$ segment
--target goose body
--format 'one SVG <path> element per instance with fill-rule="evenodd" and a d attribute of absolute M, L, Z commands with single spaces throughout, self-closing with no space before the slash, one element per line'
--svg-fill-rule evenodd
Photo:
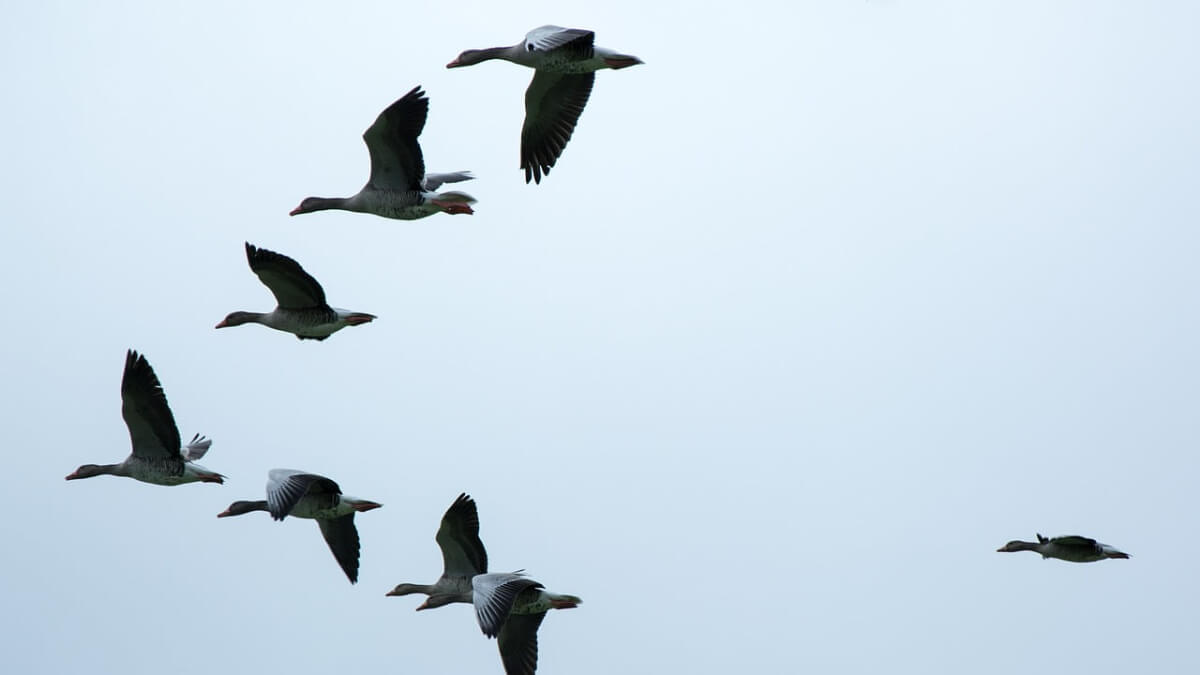
<path fill-rule="evenodd" d="M 375 315 L 330 307 L 327 303 L 323 287 L 294 260 L 287 256 L 251 245 L 247 242 L 244 249 L 251 269 L 276 298 L 277 306 L 272 312 L 262 313 L 240 311 L 232 313 L 216 325 L 217 329 L 251 323 L 258 323 L 274 329 L 294 334 L 299 339 L 323 340 L 344 327 L 366 324 L 374 319 Z"/>
<path fill-rule="evenodd" d="M 452 68 L 467 66 L 494 59 L 505 60 L 535 69 L 535 73 L 525 95 L 526 113 L 521 136 L 520 167 L 525 173 L 526 182 L 540 183 L 542 176 L 548 174 L 561 155 L 572 135 L 579 118 L 590 96 L 596 71 L 603 69 L 620 69 L 643 63 L 636 57 L 594 45 L 593 31 L 546 25 L 530 31 L 522 42 L 506 47 L 466 50 L 446 66 Z"/>
<path fill-rule="evenodd" d="M 194 463 L 203 456 L 211 445 L 211 441 L 198 434 L 184 447 L 161 384 L 148 361 L 134 350 L 128 350 L 121 385 L 122 415 L 130 435 L 132 448 L 130 455 L 121 463 L 104 465 L 84 464 L 65 479 L 74 480 L 103 475 L 125 476 L 146 483 L 167 486 L 173 486 L 193 482 L 223 483 L 223 476 Z"/>
<path fill-rule="evenodd" d="M 578 597 L 546 591 L 543 585 L 519 573 L 494 573 L 478 575 L 472 579 L 473 597 L 477 620 L 483 633 L 489 637 L 496 637 L 506 675 L 532 675 L 536 671 L 538 652 L 537 632 L 549 609 L 573 609 L 583 601 Z"/>
<path fill-rule="evenodd" d="M 1100 543 L 1093 539 L 1080 536 L 1064 536 L 1048 538 L 1038 533 L 1036 542 L 1027 542 L 1018 540 L 1010 541 L 996 552 L 1035 551 L 1042 555 L 1043 559 L 1054 558 L 1066 561 L 1081 563 L 1094 562 L 1107 559 L 1129 559 L 1129 555 L 1111 546 Z"/>
<path fill-rule="evenodd" d="M 229 517 L 257 511 L 268 511 L 274 520 L 281 521 L 288 516 L 317 520 L 322 535 L 341 568 L 352 583 L 357 581 L 360 552 L 360 540 L 354 521 L 354 513 L 380 508 L 380 503 L 344 495 L 336 482 L 320 475 L 289 469 L 272 469 L 269 473 L 266 500 L 234 502 L 217 517 Z"/>
<path fill-rule="evenodd" d="M 473 603 L 472 577 L 487 572 L 487 553 L 479 537 L 479 524 L 477 508 L 472 498 L 464 493 L 456 499 L 444 514 L 436 537 L 443 559 L 443 575 L 434 583 L 429 585 L 405 583 L 397 585 L 387 596 L 401 596 L 418 593 L 439 597 L 443 602 L 423 603 L 416 610 L 428 609 L 453 602 Z"/>
<path fill-rule="evenodd" d="M 410 220 L 421 218 L 440 212 L 452 214 L 473 214 L 470 204 L 476 200 L 465 193 L 454 191 L 440 193 L 435 191 L 441 184 L 472 179 L 472 175 L 467 171 L 439 174 L 426 174 L 421 148 L 417 140 L 424 127 L 428 112 L 428 100 L 419 85 L 386 108 L 362 136 L 370 154 L 371 170 L 367 183 L 356 195 L 343 198 L 308 197 L 289 214 L 293 216 L 320 210 L 334 209 L 373 214 L 388 218 Z"/>

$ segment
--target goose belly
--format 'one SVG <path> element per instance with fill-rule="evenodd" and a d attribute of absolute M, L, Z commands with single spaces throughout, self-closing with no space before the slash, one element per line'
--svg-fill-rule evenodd
<path fill-rule="evenodd" d="M 336 313 L 331 311 L 281 311 L 277 309 L 264 317 L 263 323 L 274 329 L 304 337 L 308 337 L 320 339 L 327 337 L 342 328 L 344 324 L 339 321 Z"/>
<path fill-rule="evenodd" d="M 166 462 L 162 463 L 139 461 L 127 463 L 125 467 L 125 475 L 144 483 L 166 486 L 175 486 L 199 480 L 194 474 L 190 475 L 186 470 L 182 470 L 176 465 Z"/>
<path fill-rule="evenodd" d="M 440 209 L 436 206 L 428 203 L 424 195 L 417 191 L 403 190 L 404 191 L 376 189 L 359 194 L 356 207 L 370 213 L 388 218 L 406 220 L 413 220 L 421 218 L 437 213 Z"/>

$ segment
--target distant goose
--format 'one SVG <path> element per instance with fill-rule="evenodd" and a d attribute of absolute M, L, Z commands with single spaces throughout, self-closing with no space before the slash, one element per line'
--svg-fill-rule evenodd
<path fill-rule="evenodd" d="M 180 435 L 160 382 L 147 360 L 133 350 L 128 349 L 121 386 L 122 415 L 131 437 L 132 452 L 122 463 L 105 465 L 85 464 L 66 477 L 67 481 L 106 474 L 128 477 L 151 484 L 170 486 L 193 482 L 223 483 L 223 476 L 193 462 L 204 456 L 212 442 L 197 433 L 186 446 L 182 446 Z"/>
<path fill-rule="evenodd" d="M 379 503 L 343 495 L 337 483 L 320 475 L 285 469 L 271 469 L 266 487 L 267 499 L 263 501 L 237 501 L 231 504 L 226 511 L 218 514 L 218 518 L 241 515 L 255 511 L 268 511 L 277 522 L 289 516 L 317 520 L 322 534 L 336 560 L 352 583 L 357 581 L 360 551 L 359 535 L 354 524 L 354 513 L 382 507 Z"/>
<path fill-rule="evenodd" d="M 466 171 L 441 174 L 426 174 L 422 152 L 417 140 L 424 127 L 428 111 L 428 100 L 419 85 L 384 110 L 362 136 L 370 154 L 371 170 L 367 184 L 355 195 L 345 198 L 308 197 L 299 206 L 290 212 L 292 216 L 321 210 L 334 209 L 375 214 L 383 217 L 407 220 L 422 218 L 440 212 L 452 214 L 473 214 L 470 204 L 477 200 L 462 192 L 435 192 L 441 184 L 472 179 L 472 175 Z"/>
<path fill-rule="evenodd" d="M 401 596 L 417 593 L 440 597 L 441 602 L 431 606 L 427 601 L 415 609 L 421 610 L 454 602 L 473 603 L 472 577 L 487 572 L 487 554 L 479 536 L 479 522 L 476 504 L 466 493 L 460 495 L 444 514 L 436 538 L 442 553 L 444 567 L 442 576 L 432 585 L 401 583 L 385 595 L 390 596 Z"/>
<path fill-rule="evenodd" d="M 333 308 L 326 303 L 324 290 L 318 282 L 290 257 L 253 246 L 247 242 L 245 246 L 246 255 L 251 269 L 275 296 L 278 306 L 272 312 L 262 313 L 240 311 L 232 313 L 214 327 L 221 328 L 251 323 L 257 323 L 282 331 L 292 333 L 299 339 L 323 340 L 346 326 L 355 326 L 372 321 L 376 317 L 370 314 Z"/>
<path fill-rule="evenodd" d="M 543 585 L 518 573 L 480 574 L 473 578 L 474 604 L 478 622 L 483 633 L 489 637 L 498 637 L 498 645 L 506 675 L 531 675 L 536 671 L 538 654 L 537 632 L 549 609 L 567 609 L 576 607 L 583 601 L 578 597 L 545 591 Z"/>
<path fill-rule="evenodd" d="M 526 114 L 521 135 L 521 167 L 525 172 L 525 181 L 539 183 L 543 174 L 548 174 L 563 151 L 590 96 L 596 71 L 603 68 L 620 69 L 643 63 L 636 57 L 593 45 L 594 35 L 592 31 L 546 25 L 530 31 L 522 42 L 511 46 L 464 51 L 446 67 L 451 68 L 473 65 L 487 60 L 500 59 L 530 67 L 536 71 L 525 95 Z"/>
<path fill-rule="evenodd" d="M 1035 551 L 1041 554 L 1043 558 L 1056 558 L 1065 561 L 1083 563 L 1109 559 L 1129 559 L 1129 555 L 1113 547 L 1082 536 L 1064 536 L 1047 538 L 1037 533 L 1038 543 L 1016 540 L 1010 541 L 996 552 Z"/>

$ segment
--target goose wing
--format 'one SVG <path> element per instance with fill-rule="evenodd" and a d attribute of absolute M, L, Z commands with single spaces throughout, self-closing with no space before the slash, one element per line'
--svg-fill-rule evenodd
<path fill-rule="evenodd" d="M 176 461 L 182 464 L 180 435 L 159 379 L 145 357 L 132 350 L 128 350 L 121 387 L 122 415 L 130 434 L 133 455 L 142 460 Z"/>
<path fill-rule="evenodd" d="M 424 92 L 417 86 L 385 109 L 363 135 L 371 159 L 371 171 L 368 184 L 376 189 L 396 191 L 421 191 L 425 173 L 422 151 L 417 140 L 426 122 L 429 104 Z"/>
<path fill-rule="evenodd" d="M 329 519 L 319 519 L 318 524 L 323 537 L 338 563 L 352 584 L 357 582 L 360 553 L 360 544 L 359 535 L 354 523 L 354 512 L 346 515 Z"/>
<path fill-rule="evenodd" d="M 278 306 L 283 309 L 305 309 L 317 307 L 323 308 L 327 306 L 323 287 L 292 258 L 272 251 L 256 247 L 246 242 L 245 247 L 249 266 L 263 284 L 269 288 L 276 299 Z"/>
<path fill-rule="evenodd" d="M 478 622 L 483 633 L 489 637 L 495 637 L 500 631 L 504 623 L 508 618 L 516 598 L 522 591 L 531 588 L 543 588 L 542 584 L 518 574 L 505 573 L 478 575 L 472 579 L 473 599 Z"/>
<path fill-rule="evenodd" d="M 307 496 L 325 501 L 331 506 L 338 501 L 341 491 L 337 483 L 323 476 L 289 469 L 274 469 L 269 472 L 269 477 L 266 490 L 267 494 L 268 511 L 275 520 L 282 520 L 288 515 L 300 500 Z"/>
<path fill-rule="evenodd" d="M 1058 545 L 1070 547 L 1091 548 L 1099 550 L 1099 545 L 1096 540 L 1086 537 L 1072 535 L 1052 538 L 1051 542 Z"/>
<path fill-rule="evenodd" d="M 594 31 L 578 29 L 570 29 L 552 25 L 545 25 L 527 32 L 524 43 L 526 51 L 534 51 L 547 52 L 558 50 L 562 53 L 569 54 L 572 58 L 589 59 L 594 55 Z"/>
<path fill-rule="evenodd" d="M 438 173 L 429 173 L 425 174 L 423 186 L 425 190 L 432 191 L 437 191 L 444 183 L 453 183 L 471 180 L 475 178 L 470 171 L 456 171 L 458 172 Z"/>
<path fill-rule="evenodd" d="M 510 614 L 498 634 L 498 646 L 506 675 L 534 675 L 537 666 L 538 650 L 537 632 L 546 615 L 546 611 L 534 614 Z"/>
<path fill-rule="evenodd" d="M 211 440 L 197 433 L 193 438 L 183 449 L 183 458 L 185 462 L 193 462 L 199 460 L 205 455 L 212 444 Z"/>
<path fill-rule="evenodd" d="M 525 172 L 526 182 L 533 181 L 539 184 L 543 174 L 548 174 L 565 148 L 572 135 L 578 120 L 589 99 L 596 73 L 574 74 L 550 73 L 538 70 L 535 74 L 526 92 L 525 101 L 526 114 L 521 135 L 521 167 Z"/>
<path fill-rule="evenodd" d="M 443 577 L 463 577 L 470 578 L 487 572 L 487 557 L 486 550 L 479 537 L 479 522 L 476 504 L 470 496 L 464 493 L 460 495 L 445 513 L 436 536 L 436 540 L 442 552 L 444 564 Z"/>

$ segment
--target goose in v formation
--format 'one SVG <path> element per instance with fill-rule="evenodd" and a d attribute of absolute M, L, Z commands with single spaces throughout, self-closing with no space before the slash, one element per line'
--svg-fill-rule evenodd
<path fill-rule="evenodd" d="M 85 464 L 66 477 L 67 481 L 108 474 L 133 478 L 139 481 L 158 485 L 171 486 L 194 482 L 223 483 L 224 476 L 193 463 L 205 455 L 212 441 L 198 434 L 184 447 L 181 442 L 180 434 L 159 379 L 145 357 L 133 350 L 128 350 L 121 384 L 122 416 L 130 434 L 132 449 L 130 455 L 121 463 L 103 465 Z"/>
<path fill-rule="evenodd" d="M 532 675 L 536 671 L 538 652 L 537 632 L 549 609 L 573 609 L 583 602 L 579 597 L 546 591 L 543 585 L 518 572 L 481 574 L 472 578 L 473 598 L 477 620 L 482 631 L 488 637 L 496 637 L 506 675 Z"/>
<path fill-rule="evenodd" d="M 497 638 L 501 658 L 507 675 L 532 675 L 536 671 L 538 651 L 537 632 L 549 609 L 564 609 L 577 607 L 582 601 L 579 597 L 546 591 L 543 585 L 519 573 L 487 573 L 487 554 L 479 536 L 479 524 L 476 504 L 467 494 L 461 494 L 443 516 L 436 538 L 443 555 L 444 573 L 433 585 L 400 584 L 386 594 L 393 597 L 423 592 L 429 596 L 416 610 L 432 609 L 454 603 L 470 603 L 474 605 L 478 622 L 485 635 Z"/>
<path fill-rule="evenodd" d="M 534 68 L 535 73 L 525 93 L 525 118 L 521 134 L 520 167 L 525 173 L 525 181 L 539 183 L 543 175 L 548 175 L 569 141 L 592 90 L 596 71 L 605 68 L 617 70 L 644 63 L 639 58 L 594 45 L 594 31 L 547 25 L 529 31 L 522 42 L 511 46 L 466 50 L 448 64 L 447 68 L 470 66 L 488 60 L 499 59 Z"/>
<path fill-rule="evenodd" d="M 256 247 L 247 242 L 245 249 L 250 268 L 277 299 L 277 308 L 267 313 L 239 311 L 231 313 L 214 327 L 218 329 L 250 323 L 258 323 L 274 329 L 294 334 L 299 339 L 323 340 L 344 327 L 360 325 L 377 318 L 371 314 L 329 307 L 322 286 L 292 258 L 269 250 Z"/>
<path fill-rule="evenodd" d="M 341 568 L 352 583 L 357 581 L 360 553 L 360 540 L 354 521 L 354 514 L 382 507 L 379 503 L 342 494 L 340 487 L 333 480 L 316 474 L 287 469 L 272 469 L 269 474 L 266 490 L 267 500 L 233 502 L 224 512 L 218 514 L 218 518 L 242 515 L 255 511 L 268 511 L 275 521 L 281 521 L 288 516 L 317 520 L 322 535 Z"/>
<path fill-rule="evenodd" d="M 1036 542 L 1028 542 L 1014 539 L 997 550 L 997 552 L 1035 551 L 1041 554 L 1043 559 L 1054 558 L 1066 561 L 1081 563 L 1094 562 L 1106 559 L 1129 559 L 1129 555 L 1111 546 L 1100 543 L 1093 539 L 1076 535 L 1048 538 L 1038 533 Z"/>
<path fill-rule="evenodd" d="M 435 192 L 442 184 L 468 180 L 474 178 L 469 171 L 426 175 L 422 151 L 417 140 L 425 125 L 430 103 L 419 85 L 385 109 L 362 135 L 370 155 L 371 169 L 367 184 L 354 196 L 341 198 L 308 197 L 289 213 L 293 216 L 320 210 L 334 209 L 375 214 L 383 217 L 407 220 L 422 218 L 440 212 L 451 214 L 473 214 L 470 204 L 477 201 L 468 194 L 456 191 Z"/>

